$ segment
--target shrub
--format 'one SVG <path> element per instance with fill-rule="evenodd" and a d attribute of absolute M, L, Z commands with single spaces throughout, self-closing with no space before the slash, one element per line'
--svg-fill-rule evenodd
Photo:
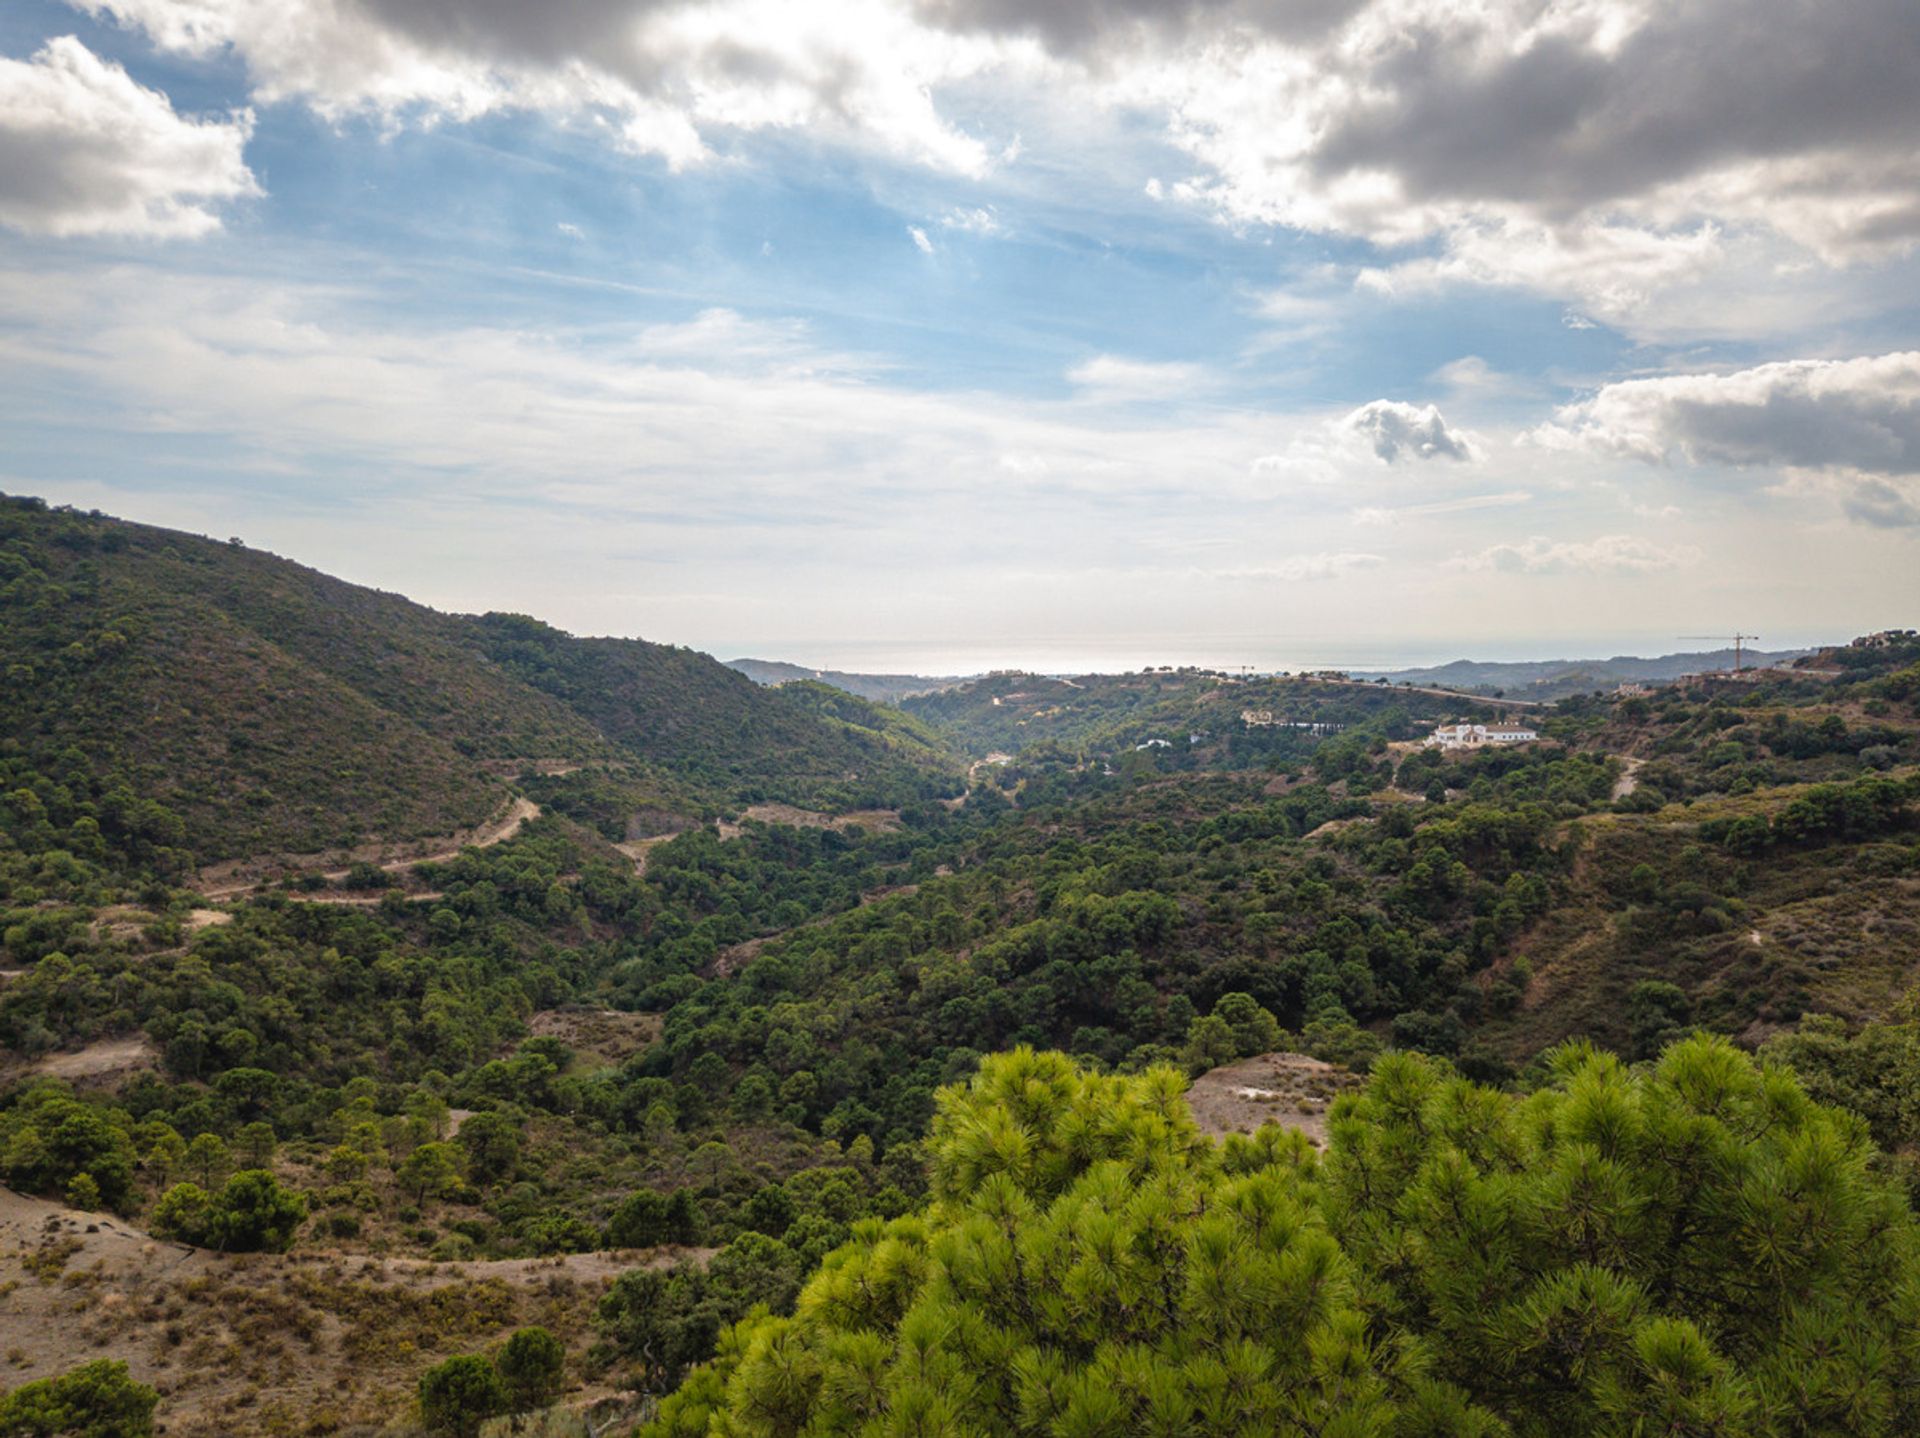
<path fill-rule="evenodd" d="M 461 1355 L 447 1360 L 428 1370 L 419 1381 L 418 1398 L 423 1425 L 430 1431 L 459 1438 L 476 1438 L 482 1424 L 488 1419 L 509 1412 L 507 1389 L 493 1363 L 483 1355 Z"/>
<path fill-rule="evenodd" d="M 151 1438 L 156 1391 L 131 1379 L 126 1362 L 97 1359 L 58 1377 L 28 1383 L 0 1397 L 0 1438 L 51 1438 L 55 1435 L 69 1435 L 73 1438 Z"/>

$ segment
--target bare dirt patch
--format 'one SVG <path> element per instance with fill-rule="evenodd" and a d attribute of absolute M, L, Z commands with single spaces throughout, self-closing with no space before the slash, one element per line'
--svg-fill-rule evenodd
<path fill-rule="evenodd" d="M 575 1052 L 575 1070 L 613 1067 L 657 1041 L 662 1031 L 661 1014 L 632 1012 L 578 1005 L 537 1012 L 527 1022 L 532 1035 L 557 1038 Z"/>
<path fill-rule="evenodd" d="M 1343 1068 L 1297 1053 L 1277 1052 L 1239 1061 L 1210 1071 L 1194 1081 L 1186 1097 L 1196 1123 L 1204 1133 L 1216 1138 L 1232 1133 L 1251 1133 L 1271 1122 L 1304 1134 L 1318 1147 L 1326 1147 L 1326 1110 L 1338 1094 L 1363 1082 L 1360 1077 Z"/>
<path fill-rule="evenodd" d="M 1327 820 L 1303 836 L 1307 840 L 1333 835 L 1359 824 L 1373 822 L 1369 819 L 1362 817 Z"/>
<path fill-rule="evenodd" d="M 736 824 L 722 821 L 717 825 L 723 842 L 740 837 L 747 821 L 802 828 L 863 829 L 874 832 L 888 832 L 901 827 L 899 811 L 882 809 L 851 811 L 835 814 L 807 810 L 783 803 L 764 803 L 748 806 Z"/>
<path fill-rule="evenodd" d="M 158 1052 L 143 1033 L 95 1042 L 77 1050 L 47 1054 L 15 1070 L 14 1078 L 25 1074 L 57 1078 L 79 1086 L 109 1086 L 122 1081 L 134 1073 L 156 1067 Z"/>
<path fill-rule="evenodd" d="M 653 848 L 674 838 L 675 834 L 665 834 L 647 838 L 631 840 L 614 844 L 614 848 L 633 862 L 636 877 L 645 875 L 650 852 Z"/>
<path fill-rule="evenodd" d="M 188 916 L 183 926 L 186 933 L 194 933 L 212 927 L 216 927 L 231 923 L 235 917 L 232 913 L 222 910 L 206 908 L 195 908 Z"/>
<path fill-rule="evenodd" d="M 1616 780 L 1611 793 L 1611 798 L 1616 801 L 1626 798 L 1637 790 L 1639 781 L 1637 776 L 1646 761 L 1640 758 L 1628 756 L 1620 756 L 1623 770 Z"/>
<path fill-rule="evenodd" d="M 516 1328 L 539 1322 L 556 1332 L 577 1362 L 591 1340 L 590 1318 L 601 1291 L 623 1271 L 710 1258 L 711 1249 L 671 1248 L 448 1263 L 298 1250 L 288 1255 L 224 1256 L 156 1238 L 112 1215 L 79 1211 L 0 1188 L 0 1344 L 7 1387 L 58 1374 L 91 1359 L 117 1359 L 160 1393 L 157 1432 L 172 1438 L 276 1432 L 384 1432 L 406 1408 L 421 1371 L 451 1353 L 488 1350 Z"/>

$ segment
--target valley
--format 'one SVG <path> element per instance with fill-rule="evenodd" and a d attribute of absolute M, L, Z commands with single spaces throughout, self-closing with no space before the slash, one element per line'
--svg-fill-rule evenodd
<path fill-rule="evenodd" d="M 1146 1268 L 1100 1278 L 1098 1210 L 1178 1268 L 1181 1324 L 1130 1338 L 1205 1390 L 1216 1359 L 1169 1334 L 1256 1330 L 1209 1307 L 1207 1264 L 1279 1264 L 1266 1291 L 1284 1306 L 1303 1264 L 1366 1275 L 1314 1320 L 1320 1344 L 1371 1326 L 1364 1401 L 1282 1354 L 1250 1412 L 1288 1392 L 1317 1412 L 1454 1413 L 1419 1431 L 1490 1434 L 1543 1398 L 1448 1357 L 1422 1377 L 1382 1357 L 1410 1334 L 1443 1334 L 1448 1355 L 1493 1342 L 1435 1290 L 1416 1300 L 1378 1234 L 1420 1214 L 1368 1207 L 1368 1165 L 1425 1194 L 1452 1159 L 1395 1168 L 1440 1128 L 1458 1134 L 1485 1203 L 1589 1162 L 1527 1114 L 1611 1103 L 1651 1136 L 1709 1080 L 1734 1097 L 1700 1111 L 1733 1166 L 1786 1163 L 1742 1105 L 1775 1105 L 1853 1196 L 1833 1220 L 1907 1233 L 1920 1133 L 1920 637 L 1836 644 L 1796 671 L 1527 703 L 1537 740 L 1446 751 L 1423 742 L 1440 723 L 1510 720 L 1520 704 L 1417 686 L 1168 670 L 1062 677 L 998 673 L 882 704 L 805 679 L 765 688 L 689 649 L 569 635 L 521 615 L 444 615 L 244 548 L 5 500 L 0 763 L 0 1287 L 4 1384 L 20 1393 L 96 1359 L 125 1363 L 164 1434 L 443 1432 L 433 1374 L 493 1372 L 513 1341 L 557 1355 L 539 1431 L 796 1433 L 852 1392 L 836 1433 L 919 1402 L 900 1353 L 923 1320 L 999 1344 L 968 1286 L 1010 1261 L 996 1232 L 1103 1313 L 1140 1303 Z M 1636 1213 L 1674 1202 L 1673 1151 L 1622 1137 L 1610 1162 Z M 1647 1231 L 1604 1214 L 1620 1275 L 1660 1292 Z M 1735 1351 L 1743 1385 L 1777 1383 L 1778 1331 L 1761 1324 Z M 1497 1270 L 1512 1324 L 1570 1270 Z M 786 1427 L 741 1416 L 778 1400 L 783 1353 L 813 1405 Z M 1133 1369 L 1048 1390 L 1060 1411 L 1148 1381 Z M 1632 1324 L 1711 1320 L 1679 1298 L 1643 1296 Z M 1019 1341 L 1081 1321 L 1034 1298 Z M 1246 1231 L 1187 1220 L 1211 1193 Z M 1684 1260 L 1724 1268 L 1732 1235 Z M 1895 1324 L 1879 1296 L 1850 1322 Z M 1536 1194 L 1516 1224 L 1561 1210 Z"/>

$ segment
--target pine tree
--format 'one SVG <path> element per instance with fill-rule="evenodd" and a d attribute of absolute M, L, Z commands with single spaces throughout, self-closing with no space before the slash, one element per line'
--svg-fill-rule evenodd
<path fill-rule="evenodd" d="M 855 1224 L 852 1241 L 826 1257 L 788 1318 L 755 1315 L 721 1336 L 716 1357 L 664 1402 L 646 1438 L 828 1438 L 832 1435 L 1016 1435 L 1020 1438 L 1258 1434 L 1359 1438 L 1642 1438 L 1803 1438 L 1920 1433 L 1920 1269 L 1915 1222 L 1899 1191 L 1878 1173 L 1862 1121 L 1811 1101 L 1790 1075 L 1702 1037 L 1673 1045 L 1654 1067 L 1634 1069 L 1581 1045 L 1556 1052 L 1547 1085 L 1525 1097 L 1467 1082 L 1443 1062 L 1403 1054 L 1381 1058 L 1366 1089 L 1336 1101 L 1326 1159 L 1278 1128 L 1212 1145 L 1196 1133 L 1171 1069 L 1125 1078 L 1082 1073 L 1065 1056 L 1018 1051 L 986 1060 L 971 1084 L 942 1091 L 928 1148 L 933 1205 L 921 1216 Z"/>

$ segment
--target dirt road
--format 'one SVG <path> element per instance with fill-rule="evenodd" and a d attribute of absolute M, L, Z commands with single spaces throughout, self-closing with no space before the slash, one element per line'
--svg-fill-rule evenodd
<path fill-rule="evenodd" d="M 455 858 L 465 849 L 490 847 L 514 837 L 525 824 L 541 816 L 540 806 L 523 797 L 514 797 L 499 815 L 474 829 L 439 840 L 422 841 L 437 846 L 426 852 L 398 852 L 418 849 L 419 844 L 389 846 L 384 854 L 377 850 L 361 862 L 371 862 L 387 872 L 399 872 L 422 864 L 447 862 Z M 324 855 L 278 855 L 229 862 L 201 871 L 198 892 L 207 900 L 219 902 L 243 897 L 270 885 L 281 873 L 307 871 L 335 856 Z M 344 881 L 351 872 L 350 866 L 322 870 L 322 877 L 332 884 Z M 377 894 L 364 902 L 378 902 Z M 349 902 L 339 897 L 332 902 Z"/>

